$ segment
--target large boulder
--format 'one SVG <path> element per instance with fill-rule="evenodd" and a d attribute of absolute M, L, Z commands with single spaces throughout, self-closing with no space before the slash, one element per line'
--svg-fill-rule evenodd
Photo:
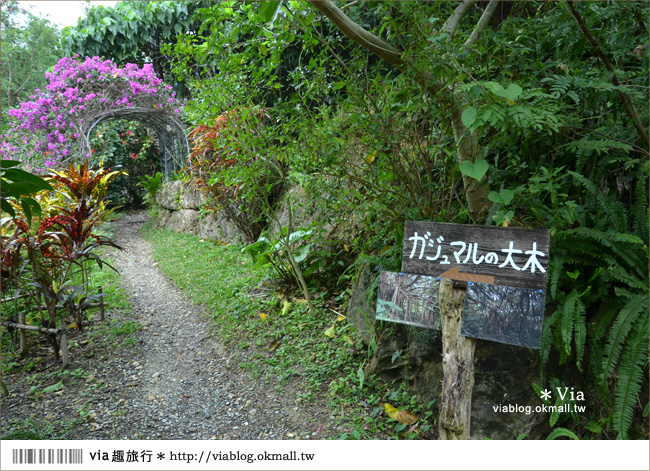
<path fill-rule="evenodd" d="M 155 221 L 158 228 L 165 228 L 170 218 L 174 211 L 169 210 L 164 208 L 159 208 L 157 212 L 156 218 Z"/>
<path fill-rule="evenodd" d="M 182 209 L 172 213 L 166 225 L 167 229 L 171 230 L 175 232 L 194 235 L 198 235 L 199 231 L 199 218 L 198 211 L 187 209 Z"/>
<path fill-rule="evenodd" d="M 175 181 L 167 182 L 163 184 L 156 194 L 156 201 L 158 205 L 169 210 L 175 211 L 181 209 L 180 201 L 183 190 L 183 182 L 179 180 Z"/>
<path fill-rule="evenodd" d="M 343 248 L 344 244 L 351 245 L 359 232 L 360 221 L 358 216 L 347 214 L 343 217 L 329 202 L 330 196 L 326 194 L 313 195 L 307 193 L 304 188 L 296 186 L 289 189 L 283 198 L 274 218 L 270 221 L 268 231 L 270 239 L 276 238 L 280 233 L 280 229 L 288 225 L 289 215 L 289 205 L 291 203 L 293 232 L 302 227 L 307 228 L 314 222 L 319 223 L 320 243 L 322 249 L 335 252 Z"/>
<path fill-rule="evenodd" d="M 202 206 L 206 199 L 205 195 L 202 191 L 194 189 L 191 185 L 187 184 L 182 186 L 182 191 L 180 199 L 180 204 L 183 209 L 198 209 Z"/>
<path fill-rule="evenodd" d="M 227 219 L 221 211 L 214 213 L 211 212 L 199 220 L 199 225 L 198 234 L 201 238 L 209 240 L 217 240 L 225 242 L 229 242 L 236 241 L 241 237 L 234 224 Z"/>

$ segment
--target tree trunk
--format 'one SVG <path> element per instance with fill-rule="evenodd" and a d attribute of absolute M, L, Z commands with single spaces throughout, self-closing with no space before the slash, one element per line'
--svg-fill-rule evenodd
<path fill-rule="evenodd" d="M 443 376 L 442 393 L 439 416 L 439 432 L 441 440 L 461 440 L 468 439 L 470 435 L 471 407 L 471 400 L 474 381 L 474 365 L 473 360 L 476 340 L 460 335 L 461 318 L 465 297 L 465 290 L 454 288 L 452 280 L 442 278 L 439 293 L 440 299 L 441 321 L 443 348 Z"/>
<path fill-rule="evenodd" d="M 380 38 L 369 32 L 351 20 L 331 0 L 308 0 L 314 8 L 320 11 L 336 25 L 346 37 L 364 47 L 398 68 L 403 69 L 413 65 L 413 61 L 409 58 L 403 59 L 402 52 L 390 45 Z M 444 106 L 451 106 L 452 110 L 451 122 L 457 147 L 458 163 L 468 160 L 473 162 L 479 155 L 479 148 L 476 135 L 468 130 L 461 121 L 462 109 L 456 96 L 446 97 L 442 94 L 443 88 L 428 71 L 416 67 L 414 71 L 418 82 L 430 92 L 432 96 L 444 101 Z M 477 181 L 464 175 L 463 180 L 468 206 L 472 220 L 476 222 L 487 214 L 491 205 L 488 199 L 489 189 L 485 183 Z M 468 1 L 458 7 L 454 15 L 446 24 L 447 28 L 455 29 L 473 1 Z M 473 37 L 472 42 L 476 40 L 493 11 L 493 7 L 488 14 L 481 18 L 482 24 L 476 28 L 476 33 Z"/>
<path fill-rule="evenodd" d="M 462 109 L 456 102 L 453 107 L 452 118 L 452 127 L 456 144 L 458 162 L 469 161 L 474 161 L 479 155 L 479 146 L 477 141 L 476 134 L 469 132 L 462 122 Z M 468 206 L 472 220 L 475 222 L 483 217 L 487 216 L 491 204 L 488 198 L 489 190 L 488 185 L 484 183 L 486 177 L 480 182 L 466 175 L 463 175 L 463 182 Z"/>

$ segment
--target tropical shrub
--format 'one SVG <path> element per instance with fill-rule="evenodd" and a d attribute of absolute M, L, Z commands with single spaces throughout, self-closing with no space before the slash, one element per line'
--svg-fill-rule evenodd
<path fill-rule="evenodd" d="M 39 322 L 44 326 L 54 327 L 67 316 L 57 313 L 57 304 L 63 305 L 79 328 L 83 327 L 85 309 L 94 298 L 88 291 L 88 267 L 90 263 L 98 263 L 101 269 L 105 264 L 96 252 L 100 246 L 120 247 L 112 241 L 94 234 L 94 229 L 111 213 L 106 208 L 105 196 L 111 182 L 123 172 L 100 168 L 92 169 L 87 162 L 78 166 L 69 165 L 67 169 L 51 173 L 45 178 L 53 190 L 48 193 L 46 189 L 33 197 L 42 209 L 38 217 L 31 213 L 34 224 L 30 225 L 22 206 L 11 200 L 13 217 L 3 218 L 1 238 L 2 257 L 0 261 L 2 272 L 2 296 L 15 298 L 14 311 L 6 310 L 6 316 L 17 315 L 20 322 Z M 59 350 L 53 344 L 57 357 Z"/>
<path fill-rule="evenodd" d="M 264 140 L 268 135 L 263 132 L 264 120 L 271 120 L 267 110 L 256 108 L 243 108 L 229 111 L 206 123 L 196 126 L 188 135 L 191 145 L 191 153 L 184 171 L 196 188 L 205 192 L 210 198 L 206 207 L 222 210 L 237 227 L 249 243 L 257 240 L 264 226 L 263 218 L 266 208 L 270 208 L 282 189 L 271 163 L 272 159 L 267 153 L 273 149 Z"/>

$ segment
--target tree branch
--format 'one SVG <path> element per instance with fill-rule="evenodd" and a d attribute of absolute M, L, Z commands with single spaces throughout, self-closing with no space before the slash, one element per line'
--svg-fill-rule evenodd
<path fill-rule="evenodd" d="M 454 11 L 453 15 L 448 18 L 442 27 L 440 31 L 450 33 L 450 38 L 453 38 L 454 34 L 460 23 L 460 22 L 469 10 L 469 8 L 478 0 L 464 0 L 458 5 Z"/>
<path fill-rule="evenodd" d="M 464 45 L 464 49 L 467 49 L 477 41 L 480 35 L 485 29 L 497 6 L 500 0 L 491 0 L 486 8 L 483 13 L 476 26 L 474 30 Z"/>
<path fill-rule="evenodd" d="M 576 9 L 572 1 L 567 1 L 570 12 L 588 41 L 596 50 L 597 54 L 605 66 L 613 75 L 612 82 L 617 86 L 621 86 L 616 74 L 613 66 L 600 47 L 599 44 L 587 27 L 582 17 Z M 626 94 L 619 90 L 619 94 L 623 102 L 624 107 L 628 115 L 632 120 L 635 128 L 646 146 L 650 146 L 649 138 L 643 127 L 637 110 L 630 95 L 629 100 Z"/>
<path fill-rule="evenodd" d="M 311 5 L 321 12 L 335 24 L 341 31 L 346 36 L 353 41 L 365 47 L 380 57 L 393 65 L 400 66 L 404 64 L 400 52 L 378 37 L 364 29 L 351 20 L 330 0 L 307 0 Z"/>

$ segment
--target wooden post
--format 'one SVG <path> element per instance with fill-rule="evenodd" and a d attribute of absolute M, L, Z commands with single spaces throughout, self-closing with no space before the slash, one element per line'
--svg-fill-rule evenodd
<path fill-rule="evenodd" d="M 22 355 L 26 350 L 26 338 L 24 330 L 20 329 L 19 331 L 20 335 L 20 351 Z M 26 322 L 26 316 L 25 312 L 21 312 L 19 316 L 19 323 L 21 324 L 25 324 Z"/>
<path fill-rule="evenodd" d="M 455 282 L 446 278 L 442 278 L 439 293 L 443 350 L 443 379 L 440 409 L 439 414 L 439 434 L 441 440 L 464 440 L 470 438 L 471 400 L 474 381 L 474 366 L 473 361 L 476 339 L 460 336 L 461 318 L 465 297 L 465 289 L 459 286 L 454 286 Z"/>
<path fill-rule="evenodd" d="M 61 350 L 62 358 L 62 370 L 64 370 L 68 367 L 69 363 L 68 355 L 67 336 L 67 327 L 62 327 L 60 335 Z"/>
<path fill-rule="evenodd" d="M 105 316 L 104 307 L 103 291 L 103 287 L 101 285 L 98 287 L 99 299 L 99 305 L 100 321 L 104 321 Z"/>

